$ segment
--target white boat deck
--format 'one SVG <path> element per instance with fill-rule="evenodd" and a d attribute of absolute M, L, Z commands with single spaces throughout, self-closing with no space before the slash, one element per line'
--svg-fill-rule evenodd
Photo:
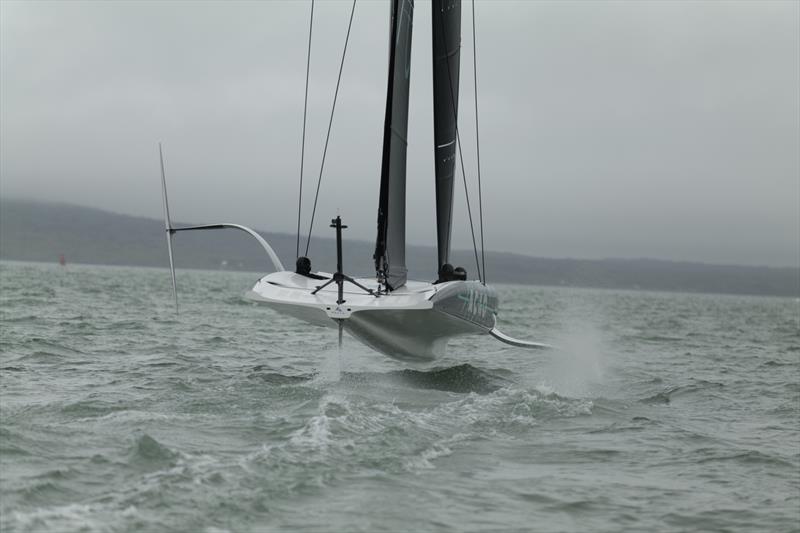
<path fill-rule="evenodd" d="M 335 282 L 313 294 L 314 290 L 328 281 L 315 279 L 292 272 L 284 271 L 270 274 L 260 279 L 245 296 L 249 300 L 270 305 L 281 306 L 281 310 L 285 312 L 285 305 L 305 307 L 323 312 L 319 319 L 329 318 L 336 319 L 349 318 L 352 313 L 365 310 L 414 309 L 431 309 L 433 304 L 429 300 L 437 292 L 437 286 L 424 282 L 410 281 L 403 287 L 389 293 L 383 293 L 376 297 L 351 283 L 345 282 L 343 291 L 344 303 L 338 306 L 338 288 Z M 357 278 L 357 282 L 377 292 L 379 283 L 374 279 Z M 303 319 L 308 320 L 308 310 L 300 310 Z M 330 278 L 332 274 L 318 273 Z M 318 324 L 320 320 L 312 320 Z"/>

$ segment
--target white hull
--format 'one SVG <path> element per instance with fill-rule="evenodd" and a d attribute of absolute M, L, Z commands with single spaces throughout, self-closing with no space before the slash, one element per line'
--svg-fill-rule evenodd
<path fill-rule="evenodd" d="M 345 283 L 344 303 L 337 305 L 338 290 L 334 283 L 312 295 L 312 291 L 327 281 L 313 279 L 291 272 L 283 271 L 270 274 L 262 278 L 244 296 L 249 300 L 266 305 L 278 311 L 315 325 L 336 327 L 338 320 L 342 320 L 346 331 L 375 350 L 394 358 L 406 361 L 430 361 L 443 354 L 450 338 L 461 335 L 490 333 L 495 325 L 497 299 L 493 290 L 476 281 L 452 281 L 438 284 L 410 281 L 399 289 L 376 297 L 349 283 Z M 374 279 L 356 279 L 358 283 L 377 292 L 379 286 Z"/>

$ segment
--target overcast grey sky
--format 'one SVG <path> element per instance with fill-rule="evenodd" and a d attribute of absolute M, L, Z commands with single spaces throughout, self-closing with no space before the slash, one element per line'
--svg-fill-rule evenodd
<path fill-rule="evenodd" d="M 745 264 L 798 265 L 800 233 L 800 3 L 796 1 L 620 2 L 477 1 L 479 110 L 487 248 L 551 257 L 643 257 Z M 164 143 L 173 219 L 194 222 L 238 222 L 271 231 L 295 232 L 309 2 L 12 2 L 0 1 L 0 192 L 3 196 L 56 200 L 137 215 L 161 217 L 157 141 Z M 322 186 L 315 235 L 328 235 L 327 221 L 339 211 L 350 227 L 346 237 L 374 240 L 387 66 L 389 4 L 382 0 L 360 0 L 357 6 Z M 414 18 L 408 160 L 408 238 L 411 243 L 435 244 L 433 182 L 430 3 L 417 0 Z M 310 210 L 351 2 L 317 1 L 312 58 L 306 169 L 305 216 Z M 467 173 L 476 203 L 470 3 L 463 3 L 461 127 Z M 463 188 L 458 184 L 455 247 L 469 247 Z"/>

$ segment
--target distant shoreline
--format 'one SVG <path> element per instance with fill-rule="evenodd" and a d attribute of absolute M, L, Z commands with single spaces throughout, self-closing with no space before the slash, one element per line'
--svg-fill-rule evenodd
<path fill-rule="evenodd" d="M 800 295 L 728 293 L 697 291 L 664 290 L 644 288 L 594 287 L 571 285 L 554 285 L 527 283 L 495 282 L 491 284 L 498 287 L 533 287 L 550 290 L 561 289 L 574 289 L 579 290 L 641 293 L 687 295 L 728 296 L 733 297 L 772 298 L 796 300 L 800 303 Z M 27 265 L 39 267 L 51 267 L 55 270 L 63 268 L 68 271 L 70 267 L 87 268 L 128 269 L 144 269 L 163 272 L 168 277 L 168 266 L 135 265 L 81 263 L 75 262 L 60 266 L 57 260 L 53 261 L 34 261 L 0 258 L 0 265 L 6 264 Z M 178 272 L 187 270 L 200 273 L 221 274 L 225 273 L 241 275 L 254 274 L 262 276 L 269 272 L 249 270 L 219 269 L 200 268 L 188 266 L 179 268 Z"/>
<path fill-rule="evenodd" d="M 746 294 L 800 298 L 800 269 L 791 267 L 723 265 L 648 259 L 564 259 L 533 257 L 515 253 L 487 251 L 486 260 L 490 282 L 503 284 L 716 294 Z M 0 199 L 0 260 L 58 264 L 59 254 L 64 254 L 67 264 L 168 268 L 163 221 L 117 214 L 96 209 L 71 205 Z M 263 251 L 246 235 L 240 232 L 215 231 L 183 234 L 174 240 L 176 267 L 218 272 L 223 264 L 226 270 L 259 273 L 269 272 L 272 268 Z M 434 279 L 436 266 L 436 249 L 430 246 L 408 245 L 406 253 L 410 279 Z M 344 241 L 345 263 L 353 276 L 372 277 L 372 244 L 364 241 Z M 314 270 L 333 271 L 335 254 L 333 238 L 313 238 L 312 242 Z M 288 269 L 294 264 L 295 235 L 259 232 L 267 239 Z M 473 251 L 454 250 L 451 255 L 452 263 L 466 267 L 471 279 L 475 277 Z"/>

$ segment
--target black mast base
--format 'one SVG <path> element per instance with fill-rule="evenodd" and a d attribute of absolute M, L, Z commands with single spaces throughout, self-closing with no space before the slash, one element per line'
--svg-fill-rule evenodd
<path fill-rule="evenodd" d="M 312 295 L 323 289 L 332 283 L 341 283 L 348 282 L 358 287 L 367 293 L 376 297 L 380 295 L 373 290 L 366 287 L 347 275 L 335 273 L 331 279 L 321 286 L 317 286 L 315 290 L 311 293 Z M 338 304 L 344 303 L 346 300 L 341 299 L 341 301 L 336 300 Z"/>

